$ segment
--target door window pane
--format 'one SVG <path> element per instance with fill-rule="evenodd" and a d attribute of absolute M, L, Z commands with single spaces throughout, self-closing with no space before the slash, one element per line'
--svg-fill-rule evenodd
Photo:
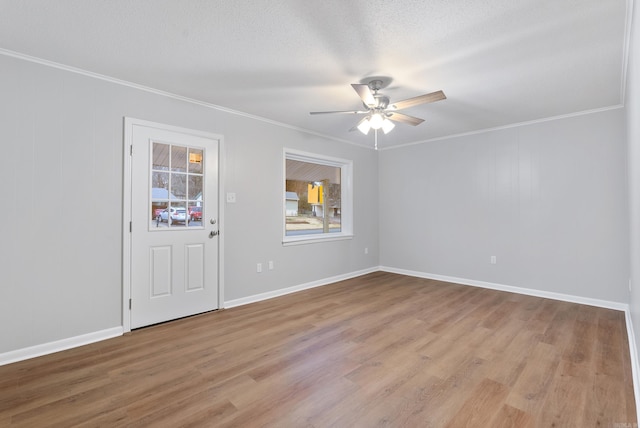
<path fill-rule="evenodd" d="M 204 151 L 200 148 L 193 148 L 162 143 L 154 142 L 152 146 L 152 161 L 150 197 L 150 230 L 169 230 L 173 228 L 202 227 L 202 215 L 204 208 L 203 192 L 204 180 Z"/>
<path fill-rule="evenodd" d="M 186 172 L 187 170 L 186 165 L 187 167 L 187 148 L 178 146 L 171 146 L 171 170 L 178 172 Z"/>
<path fill-rule="evenodd" d="M 187 187 L 186 174 L 182 174 L 172 173 L 171 176 L 171 189 L 172 197 L 183 202 L 186 198 L 187 192 Z"/>
<path fill-rule="evenodd" d="M 195 149 L 191 148 L 189 151 L 189 156 L 188 171 L 191 173 L 202 173 L 203 150 L 199 149 Z"/>
<path fill-rule="evenodd" d="M 189 200 L 201 200 L 203 190 L 202 175 L 194 175 L 190 174 L 188 178 Z"/>
<path fill-rule="evenodd" d="M 168 171 L 170 167 L 170 146 L 165 144 L 157 143 L 153 143 L 153 158 L 152 169 L 155 171 Z"/>

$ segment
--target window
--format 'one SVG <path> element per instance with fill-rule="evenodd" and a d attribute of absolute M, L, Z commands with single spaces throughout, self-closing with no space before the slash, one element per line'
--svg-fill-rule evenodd
<path fill-rule="evenodd" d="M 149 230 L 169 230 L 173 228 L 202 227 L 203 191 L 203 160 L 204 152 L 202 148 L 187 147 L 157 142 L 153 142 L 152 149 L 151 181 L 150 190 L 151 206 Z"/>
<path fill-rule="evenodd" d="M 285 149 L 284 154 L 284 199 L 283 203 L 284 225 L 283 241 L 285 245 L 337 239 L 346 239 L 352 236 L 352 161 Z"/>

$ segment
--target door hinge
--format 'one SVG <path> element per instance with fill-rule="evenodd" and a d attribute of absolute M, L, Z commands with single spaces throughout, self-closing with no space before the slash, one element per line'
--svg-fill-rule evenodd
<path fill-rule="evenodd" d="M 132 224 L 131 220 L 129 224 L 130 228 L 130 234 L 132 231 Z"/>
<path fill-rule="evenodd" d="M 129 310 L 131 310 L 132 306 L 132 299 L 129 299 Z"/>
<path fill-rule="evenodd" d="M 130 145 L 130 156 L 132 156 L 133 152 L 133 147 L 134 146 Z"/>

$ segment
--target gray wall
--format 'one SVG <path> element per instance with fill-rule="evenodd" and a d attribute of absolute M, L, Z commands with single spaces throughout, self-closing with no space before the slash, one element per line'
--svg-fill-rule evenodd
<path fill-rule="evenodd" d="M 384 151 L 380 155 L 380 265 L 407 270 L 624 303 L 628 302 L 627 185 L 624 110 L 619 109 L 436 141 Z M 490 264 L 490 256 L 498 257 L 495 265 Z"/>
<path fill-rule="evenodd" d="M 632 312 L 638 334 L 640 298 L 640 136 L 638 125 L 638 55 L 631 62 L 626 108 L 377 152 L 175 99 L 1 55 L 0 137 L 3 163 L 0 173 L 5 219 L 0 224 L 0 353 L 121 326 L 123 122 L 125 116 L 223 134 L 226 146 L 224 161 L 226 190 L 237 193 L 237 203 L 226 205 L 225 243 L 226 302 L 383 265 L 396 268 L 625 303 L 629 301 L 627 282 L 629 274 L 628 200 L 631 208 Z M 354 160 L 354 240 L 286 247 L 281 246 L 282 150 L 284 146 Z M 255 263 L 273 260 L 277 269 L 256 274 Z M 627 126 L 631 188 L 627 194 L 625 122 Z M 497 265 L 489 264 L 489 256 L 497 255 Z"/>
<path fill-rule="evenodd" d="M 627 73 L 626 100 L 629 182 L 630 234 L 630 272 L 632 289 L 630 305 L 636 344 L 640 343 L 640 119 L 640 32 L 637 24 L 640 20 L 640 9 L 636 1 L 633 13 L 634 28 L 632 32 L 629 65 Z"/>
<path fill-rule="evenodd" d="M 221 226 L 225 237 L 225 301 L 238 299 L 312 282 L 377 266 L 377 190 L 377 153 L 371 150 L 329 140 L 265 122 L 7 56 L 0 56 L 0 95 L 0 136 L 3 166 L 0 170 L 3 198 L 3 220 L 0 224 L 0 353 L 107 329 L 122 325 L 121 301 L 122 283 L 123 120 L 125 116 L 221 134 L 225 137 L 226 153 L 224 159 L 226 190 L 236 192 L 238 203 L 226 205 L 226 224 Z M 287 247 L 281 247 L 283 146 L 354 160 L 354 240 Z M 256 274 L 256 262 L 275 261 L 275 270 Z M 369 255 L 364 255 L 364 247 L 370 247 Z"/>

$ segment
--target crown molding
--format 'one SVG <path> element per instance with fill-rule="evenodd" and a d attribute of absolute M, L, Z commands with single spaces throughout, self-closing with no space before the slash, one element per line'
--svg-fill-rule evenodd
<path fill-rule="evenodd" d="M 350 144 L 362 148 L 368 149 L 369 147 L 346 140 L 291 125 L 248 113 L 180 95 L 116 78 L 67 65 L 28 55 L 22 53 L 0 48 L 0 55 L 14 58 L 73 73 L 142 91 L 211 109 L 265 123 L 275 126 L 292 130 L 338 142 Z"/>
<path fill-rule="evenodd" d="M 469 136 L 491 132 L 532 125 L 547 122 L 592 114 L 624 108 L 624 104 L 618 104 L 616 105 L 577 112 L 529 121 L 521 122 L 495 127 L 444 136 L 403 144 L 393 146 L 379 149 L 382 151 L 404 148 L 410 146 L 419 145 L 437 141 Z"/>

